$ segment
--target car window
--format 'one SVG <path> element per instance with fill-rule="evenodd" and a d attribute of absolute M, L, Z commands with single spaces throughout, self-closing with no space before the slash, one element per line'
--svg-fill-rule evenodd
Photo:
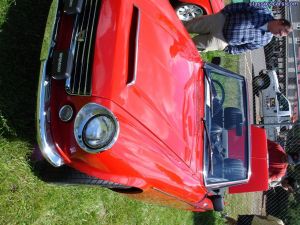
<path fill-rule="evenodd" d="M 279 110 L 282 111 L 289 111 L 289 106 L 288 101 L 285 96 L 281 93 L 277 93 L 277 98 L 279 105 Z"/>

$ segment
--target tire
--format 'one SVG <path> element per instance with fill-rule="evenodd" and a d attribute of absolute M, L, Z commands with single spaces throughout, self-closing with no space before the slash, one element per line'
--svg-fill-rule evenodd
<path fill-rule="evenodd" d="M 206 13 L 203 8 L 195 4 L 179 4 L 179 5 L 175 7 L 175 11 L 178 17 L 181 21 L 189 21 L 193 19 L 201 16 L 206 14 Z"/>
<path fill-rule="evenodd" d="M 245 179 L 246 174 L 246 170 L 244 166 L 243 161 L 238 159 L 227 158 L 225 159 L 224 160 L 224 178 L 232 180 L 238 180 Z"/>
<path fill-rule="evenodd" d="M 215 211 L 220 212 L 224 210 L 224 200 L 222 196 L 220 195 L 214 195 L 208 198 L 212 199 L 211 200 Z"/>
<path fill-rule="evenodd" d="M 43 181 L 48 183 L 52 183 L 64 185 L 94 185 L 103 187 L 108 188 L 114 191 L 124 193 L 139 193 L 143 191 L 138 188 L 127 186 L 113 182 L 96 178 L 97 177 L 90 176 L 77 170 L 65 165 L 57 168 L 51 165 L 46 161 L 44 160 L 42 161 L 35 162 L 34 169 L 36 172 L 37 177 Z"/>
<path fill-rule="evenodd" d="M 224 109 L 224 128 L 227 129 L 227 130 L 236 128 L 237 121 L 242 117 L 242 114 L 240 109 L 233 107 L 228 107 Z"/>
<path fill-rule="evenodd" d="M 262 90 L 268 88 L 270 84 L 270 79 L 268 75 L 263 73 L 262 73 L 258 76 L 254 77 L 253 82 L 253 87 L 256 93 L 256 90 Z"/>

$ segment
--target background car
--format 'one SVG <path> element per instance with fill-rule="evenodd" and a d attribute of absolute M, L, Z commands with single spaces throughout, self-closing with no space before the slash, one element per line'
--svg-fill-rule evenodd
<path fill-rule="evenodd" d="M 280 123 L 287 123 L 291 122 L 292 114 L 291 104 L 284 94 L 281 93 L 277 75 L 275 70 L 262 70 L 258 76 L 254 77 L 253 83 L 254 85 L 254 89 L 259 96 L 260 107 L 259 114 L 260 112 L 261 121 L 265 124 L 271 124 L 264 127 L 267 131 L 268 137 L 271 140 L 276 140 L 279 133 L 283 130 L 287 130 L 292 127 L 288 125 L 280 125 Z"/>
<path fill-rule="evenodd" d="M 204 15 L 214 14 L 219 12 L 224 6 L 224 4 L 223 0 L 173 0 L 172 3 L 174 5 L 177 16 L 183 21 L 188 21 L 194 18 Z"/>

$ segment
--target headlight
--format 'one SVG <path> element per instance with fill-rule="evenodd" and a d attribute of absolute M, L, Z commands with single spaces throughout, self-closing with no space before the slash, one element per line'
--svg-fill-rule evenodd
<path fill-rule="evenodd" d="M 97 153 L 105 150 L 109 148 L 114 144 L 117 139 L 119 131 L 119 124 L 113 113 L 104 107 L 94 103 L 89 103 L 83 107 L 78 113 L 75 119 L 74 128 L 74 134 L 77 142 L 82 149 L 90 153 Z"/>
<path fill-rule="evenodd" d="M 112 118 L 108 116 L 102 115 L 97 115 L 89 120 L 85 126 L 83 132 L 83 139 L 85 144 L 89 147 L 93 149 L 97 149 L 102 148 L 106 146 L 110 143 L 113 138 L 115 133 L 116 133 L 116 126 Z"/>

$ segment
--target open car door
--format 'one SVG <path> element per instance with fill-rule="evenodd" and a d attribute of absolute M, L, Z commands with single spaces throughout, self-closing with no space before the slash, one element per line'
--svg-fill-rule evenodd
<path fill-rule="evenodd" d="M 252 125 L 251 128 L 251 168 L 251 174 L 249 182 L 245 184 L 234 186 L 229 188 L 229 193 L 231 194 L 238 193 L 251 192 L 264 191 L 268 190 L 268 155 L 267 140 L 266 133 L 265 129 L 256 127 L 257 126 Z"/>

